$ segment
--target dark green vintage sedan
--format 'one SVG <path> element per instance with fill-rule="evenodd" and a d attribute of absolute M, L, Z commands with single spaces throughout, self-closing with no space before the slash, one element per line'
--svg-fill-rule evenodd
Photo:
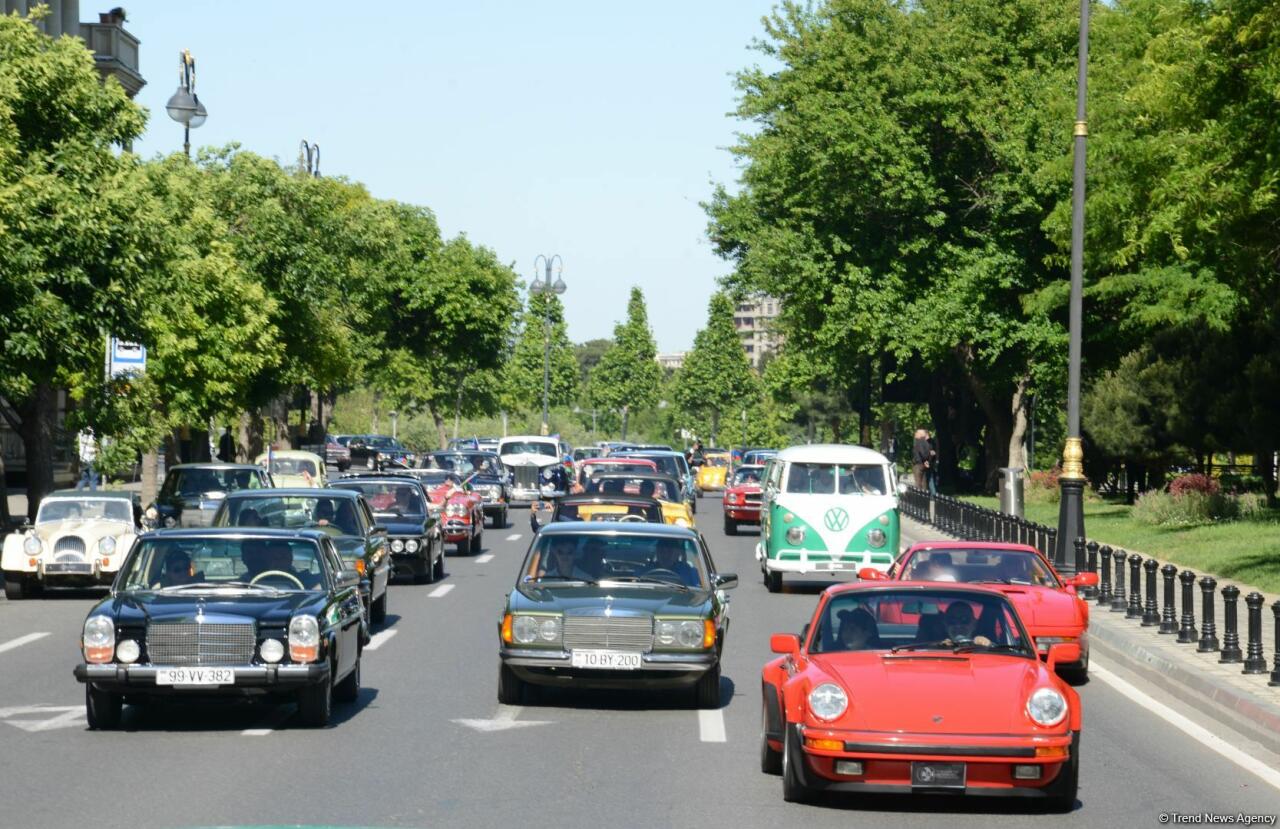
<path fill-rule="evenodd" d="M 526 700 L 531 686 L 662 689 L 689 688 L 700 709 L 720 706 L 720 659 L 729 623 L 726 590 L 737 585 L 737 575 L 718 572 L 701 536 L 689 529 L 670 525 L 571 522 L 548 525 L 535 537 L 520 570 L 499 625 L 499 702 L 516 705 Z"/>

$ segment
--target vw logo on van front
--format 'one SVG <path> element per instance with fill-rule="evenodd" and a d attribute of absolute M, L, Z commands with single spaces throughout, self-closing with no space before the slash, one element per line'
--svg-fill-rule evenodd
<path fill-rule="evenodd" d="M 826 512 L 824 516 L 824 522 L 827 529 L 836 532 L 844 530 L 848 526 L 849 518 L 847 511 L 841 507 L 833 507 Z"/>

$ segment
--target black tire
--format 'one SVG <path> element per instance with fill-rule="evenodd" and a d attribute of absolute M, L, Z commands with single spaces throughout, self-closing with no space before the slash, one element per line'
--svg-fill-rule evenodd
<path fill-rule="evenodd" d="M 767 712 L 764 707 L 765 703 L 762 703 L 762 715 L 761 738 L 760 757 L 761 773 L 779 776 L 782 772 L 782 752 L 774 749 L 769 745 L 766 734 L 766 728 L 768 719 Z"/>
<path fill-rule="evenodd" d="M 729 536 L 736 536 L 737 534 L 738 523 L 733 519 L 726 517 L 724 520 L 724 533 Z"/>
<path fill-rule="evenodd" d="M 1058 668 L 1057 673 L 1067 682 L 1072 685 L 1083 685 L 1088 681 L 1089 661 L 1089 655 L 1086 649 L 1079 663 Z"/>
<path fill-rule="evenodd" d="M 507 705 L 520 705 L 526 700 L 528 687 L 527 683 L 515 675 L 514 671 L 505 664 L 500 664 L 497 695 L 499 703 Z"/>
<path fill-rule="evenodd" d="M 441 543 L 438 557 L 434 559 L 433 568 L 433 581 L 439 581 L 445 577 L 445 555 L 443 547 L 443 543 Z"/>
<path fill-rule="evenodd" d="M 764 572 L 764 583 L 769 593 L 777 593 L 781 591 L 782 587 L 782 573 L 778 571 L 770 571 L 766 569 Z"/>
<path fill-rule="evenodd" d="M 814 794 L 812 790 L 806 787 L 800 778 L 797 764 L 804 762 L 797 729 L 788 723 L 784 728 L 784 749 L 782 759 L 782 770 L 783 798 L 786 802 L 799 803 L 806 803 L 812 801 Z"/>
<path fill-rule="evenodd" d="M 6 600 L 16 601 L 24 598 L 24 584 L 20 576 L 16 578 L 5 578 L 4 583 L 4 592 Z"/>
<path fill-rule="evenodd" d="M 389 584 L 381 596 L 381 597 L 373 601 L 371 605 L 370 620 L 372 624 L 382 625 L 386 622 L 389 590 Z"/>
<path fill-rule="evenodd" d="M 86 716 L 88 727 L 92 730 L 113 730 L 119 727 L 121 721 L 123 704 L 123 696 L 120 694 L 97 689 L 91 684 L 86 684 Z"/>
<path fill-rule="evenodd" d="M 483 550 L 483 528 L 480 532 L 476 533 L 472 540 L 471 554 L 480 554 Z M 483 527 L 483 521 L 481 521 L 479 526 Z"/>
<path fill-rule="evenodd" d="M 354 703 L 358 698 L 361 685 L 361 658 L 357 656 L 356 664 L 350 674 L 335 686 L 333 693 L 334 700 L 343 703 Z"/>
<path fill-rule="evenodd" d="M 333 686 L 330 679 L 315 685 L 304 688 L 298 692 L 298 699 L 299 715 L 302 723 L 305 727 L 316 728 L 322 728 L 328 725 L 331 718 L 333 697 Z"/>
<path fill-rule="evenodd" d="M 504 507 L 504 508 L 500 515 L 498 527 L 500 529 L 505 529 L 510 526 L 509 522 L 508 509 Z"/>
<path fill-rule="evenodd" d="M 427 557 L 425 561 L 421 563 L 416 580 L 419 583 L 431 584 L 436 581 L 436 575 L 437 567 L 432 546 L 428 543 L 425 548 Z"/>
<path fill-rule="evenodd" d="M 721 694 L 720 687 L 721 671 L 719 661 L 702 675 L 694 686 L 694 699 L 697 709 L 717 709 L 721 707 Z"/>
<path fill-rule="evenodd" d="M 690 502 L 691 513 L 696 515 L 697 511 L 697 505 L 698 499 L 696 498 Z"/>
<path fill-rule="evenodd" d="M 1079 768 L 1080 732 L 1073 732 L 1070 750 L 1071 754 L 1066 766 L 1049 786 L 1050 792 L 1046 805 L 1050 811 L 1058 813 L 1068 813 L 1074 809 L 1078 792 Z"/>

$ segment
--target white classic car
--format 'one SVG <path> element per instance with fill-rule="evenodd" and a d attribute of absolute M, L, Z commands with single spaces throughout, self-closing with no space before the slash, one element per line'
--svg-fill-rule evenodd
<path fill-rule="evenodd" d="M 111 583 L 137 533 L 133 497 L 129 492 L 65 490 L 54 492 L 41 501 L 34 525 L 6 536 L 0 561 L 6 598 L 14 601 L 47 586 L 79 587 Z"/>
<path fill-rule="evenodd" d="M 325 460 L 318 455 L 308 451 L 292 450 L 276 450 L 271 453 L 264 453 L 255 458 L 255 463 L 269 471 L 277 488 L 327 488 L 328 480 Z"/>

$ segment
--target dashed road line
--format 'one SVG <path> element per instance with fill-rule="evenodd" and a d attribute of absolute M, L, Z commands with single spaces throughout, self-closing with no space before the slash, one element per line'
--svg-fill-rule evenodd
<path fill-rule="evenodd" d="M 51 634 L 48 632 L 34 632 L 8 641 L 0 644 L 0 652 L 11 650 L 38 640 Z"/>
<path fill-rule="evenodd" d="M 489 562 L 494 559 L 494 554 L 485 554 L 479 556 L 474 559 L 475 563 L 480 564 L 484 564 Z"/>
<path fill-rule="evenodd" d="M 700 709 L 698 713 L 699 733 L 701 742 L 713 742 L 724 743 L 727 739 L 722 709 Z"/>
<path fill-rule="evenodd" d="M 387 629 L 378 633 L 373 636 L 368 644 L 364 646 L 364 651 L 371 651 L 376 650 L 396 635 L 397 629 Z"/>
<path fill-rule="evenodd" d="M 521 539 L 523 535 L 516 533 L 518 534 L 511 534 L 504 539 L 507 541 L 517 541 Z"/>
<path fill-rule="evenodd" d="M 428 598 L 439 598 L 444 596 L 454 589 L 456 585 L 449 583 L 451 584 L 444 584 L 437 587 L 428 594 Z"/>

